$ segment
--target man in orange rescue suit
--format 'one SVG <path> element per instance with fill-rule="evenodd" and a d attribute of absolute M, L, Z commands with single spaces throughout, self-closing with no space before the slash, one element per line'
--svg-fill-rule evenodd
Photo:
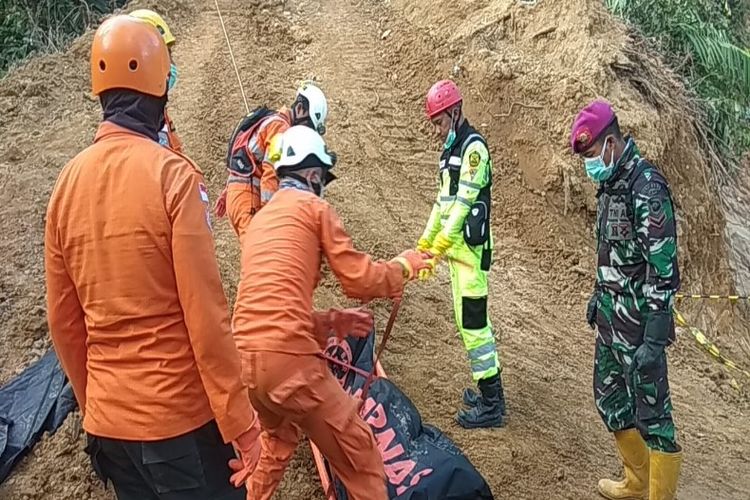
<path fill-rule="evenodd" d="M 305 125 L 315 130 L 322 136 L 325 132 L 325 122 L 329 111 L 324 92 L 312 82 L 304 82 L 297 90 L 295 100 L 291 107 L 272 112 L 264 108 L 259 109 L 249 115 L 258 117 L 258 122 L 252 124 L 249 135 L 238 153 L 242 155 L 243 161 L 236 162 L 229 158 L 227 187 L 221 195 L 216 206 L 217 216 L 221 217 L 227 212 L 232 227 L 241 240 L 252 217 L 267 203 L 278 188 L 278 181 L 269 152 L 272 140 L 292 126 Z M 246 171 L 247 166 L 251 168 L 251 172 Z"/>
<path fill-rule="evenodd" d="M 178 75 L 177 67 L 174 63 L 172 56 L 172 52 L 176 39 L 163 17 L 151 10 L 147 9 L 139 9 L 128 14 L 133 17 L 149 23 L 157 29 L 162 36 L 164 41 L 168 48 L 170 59 L 170 74 L 168 84 L 168 90 L 172 91 L 177 81 Z M 173 122 L 170 118 L 165 106 L 164 117 L 164 124 L 159 132 L 159 143 L 176 151 L 182 152 L 183 144 L 178 136 Z"/>
<path fill-rule="evenodd" d="M 330 463 L 334 473 L 344 484 L 352 500 L 382 500 L 387 498 L 384 465 L 372 432 L 358 414 L 358 401 L 346 394 L 320 356 L 330 332 L 366 336 L 372 327 L 372 315 L 359 310 L 347 310 L 313 314 L 313 294 L 320 277 L 320 265 L 324 256 L 348 297 L 366 300 L 378 297 L 398 298 L 402 295 L 404 284 L 428 268 L 427 257 L 411 249 L 389 262 L 374 262 L 370 256 L 356 250 L 334 210 L 322 197 L 326 185 L 335 178 L 330 172 L 336 157 L 327 151 L 322 137 L 311 128 L 296 125 L 280 136 L 280 158 L 275 165 L 281 188 L 251 222 L 247 238 L 242 244 L 241 278 L 233 318 L 234 337 L 242 357 L 243 380 L 249 388 L 253 405 L 258 411 L 263 429 L 261 460 L 248 482 L 249 499 L 266 500 L 272 497 L 303 432 L 315 443 Z"/>
<path fill-rule="evenodd" d="M 45 249 L 48 319 L 53 344 L 80 406 L 93 467 L 104 483 L 111 481 L 119 500 L 244 499 L 245 491 L 231 486 L 229 462 L 235 445 L 246 468 L 252 469 L 260 454 L 260 425 L 241 380 L 241 363 L 231 335 L 228 308 L 219 275 L 208 218 L 208 199 L 201 171 L 187 158 L 158 144 L 158 132 L 162 126 L 170 67 L 168 51 L 156 28 L 123 14 L 106 20 L 95 33 L 91 55 L 92 86 L 103 107 L 103 119 L 94 142 L 62 169 L 46 212 Z"/>

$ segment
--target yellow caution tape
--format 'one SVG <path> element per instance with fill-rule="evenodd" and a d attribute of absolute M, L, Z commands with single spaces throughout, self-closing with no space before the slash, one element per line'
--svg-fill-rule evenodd
<path fill-rule="evenodd" d="M 737 364 L 730 360 L 720 353 L 719 349 L 713 342 L 709 340 L 701 330 L 696 327 L 690 325 L 681 313 L 675 309 L 674 311 L 674 315 L 677 325 L 686 328 L 695 339 L 699 346 L 701 347 L 715 359 L 722 364 L 728 367 L 736 370 L 750 378 L 750 371 L 740 368 Z"/>
<path fill-rule="evenodd" d="M 698 299 L 719 300 L 742 301 L 750 301 L 750 296 L 732 295 L 714 295 L 692 294 L 677 294 L 674 296 L 678 299 Z"/>

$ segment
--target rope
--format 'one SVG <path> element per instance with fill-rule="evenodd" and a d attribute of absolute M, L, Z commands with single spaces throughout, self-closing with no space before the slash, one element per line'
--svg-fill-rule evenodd
<path fill-rule="evenodd" d="M 215 4 L 225 38 L 229 51 L 230 56 L 233 67 L 236 74 L 242 96 L 246 110 L 246 113 L 250 113 L 249 105 L 241 78 L 239 72 L 233 52 L 230 40 L 226 29 L 218 2 L 218 0 L 215 0 Z"/>
<path fill-rule="evenodd" d="M 365 378 L 369 377 L 370 373 L 366 371 L 337 359 L 325 353 L 319 353 L 319 356 L 327 361 L 345 368 L 352 371 Z"/>
<path fill-rule="evenodd" d="M 374 378 L 378 363 L 391 333 L 401 305 L 401 299 L 399 298 L 393 300 L 393 305 L 391 311 L 384 334 L 373 361 L 373 366 L 363 388 L 362 399 L 363 403 L 366 399 L 370 386 Z"/>
<path fill-rule="evenodd" d="M 676 294 L 676 298 L 681 299 L 693 299 L 716 300 L 743 301 L 750 301 L 750 296 L 734 295 L 720 295 L 692 294 Z"/>

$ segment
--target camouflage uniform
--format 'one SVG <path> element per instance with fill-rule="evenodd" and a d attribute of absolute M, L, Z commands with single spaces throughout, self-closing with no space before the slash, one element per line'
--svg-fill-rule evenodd
<path fill-rule="evenodd" d="M 669 329 L 668 344 L 674 340 L 674 325 L 672 317 L 673 299 L 680 283 L 677 255 L 676 226 L 672 200 L 667 181 L 655 167 L 640 157 L 640 153 L 633 140 L 628 137 L 626 147 L 613 177 L 602 184 L 597 195 L 598 201 L 596 230 L 597 244 L 597 281 L 589 319 L 595 322 L 598 332 L 595 351 L 594 392 L 597 409 L 610 432 L 636 427 L 650 448 L 670 453 L 680 450 L 676 443 L 667 373 L 666 354 L 662 354 L 656 363 L 647 369 L 630 370 L 636 349 L 644 342 L 644 334 L 650 321 L 652 328 Z"/>

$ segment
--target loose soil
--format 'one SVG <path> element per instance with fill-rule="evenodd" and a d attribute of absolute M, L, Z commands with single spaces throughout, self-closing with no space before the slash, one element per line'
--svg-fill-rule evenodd
<path fill-rule="evenodd" d="M 491 315 L 501 347 L 509 412 L 508 426 L 497 430 L 463 431 L 453 423 L 462 388 L 471 384 L 467 361 L 452 321 L 449 277 L 444 268 L 432 282 L 411 285 L 383 363 L 390 376 L 421 410 L 424 420 L 440 427 L 458 444 L 486 478 L 498 499 L 593 499 L 598 478 L 620 474 L 616 452 L 592 402 L 591 379 L 594 336 L 583 320 L 583 309 L 593 282 L 593 189 L 567 146 L 567 131 L 577 110 L 593 97 L 604 96 L 616 105 L 622 125 L 672 182 L 679 214 L 681 262 L 686 292 L 733 290 L 724 237 L 725 224 L 712 175 L 696 138 L 685 90 L 644 43 L 633 37 L 594 0 L 545 0 L 530 8 L 511 0 L 256 0 L 241 2 L 219 1 L 251 106 L 290 104 L 297 82 L 310 77 L 320 81 L 330 101 L 329 146 L 339 155 L 338 180 L 328 193 L 359 248 L 386 259 L 415 244 L 434 200 L 438 146 L 423 116 L 423 97 L 433 80 L 451 76 L 465 91 L 467 116 L 488 136 L 494 159 L 494 230 L 496 246 L 491 277 Z M 44 295 L 42 234 L 47 201 L 61 166 L 91 142 L 101 112 L 89 94 L 88 67 L 89 31 L 64 53 L 34 58 L 0 82 L 0 282 L 0 383 L 6 382 L 49 348 Z M 670 379 L 679 438 L 686 450 L 679 499 L 750 499 L 750 380 L 714 362 L 681 330 L 678 343 L 670 349 Z M 189 154 L 204 170 L 214 199 L 224 184 L 223 161 L 227 137 L 244 109 L 213 1 L 132 1 L 128 8 L 151 7 L 165 14 L 179 40 L 174 53 L 181 77 L 169 107 Z M 83 447 L 79 418 L 75 413 L 55 435 L 44 438 L 0 489 L 0 498 L 74 500 L 115 498 L 94 481 Z M 750 348 L 742 310 L 731 305 L 684 303 L 685 312 L 732 358 L 749 364 Z M 307 446 L 301 447 L 276 498 L 295 500 L 323 498 Z M 239 274 L 238 244 L 224 219 L 214 223 L 217 251 L 228 297 L 233 299 Z M 316 299 L 321 308 L 343 303 L 334 279 L 326 274 Z M 379 325 L 386 323 L 387 303 L 377 308 Z"/>

